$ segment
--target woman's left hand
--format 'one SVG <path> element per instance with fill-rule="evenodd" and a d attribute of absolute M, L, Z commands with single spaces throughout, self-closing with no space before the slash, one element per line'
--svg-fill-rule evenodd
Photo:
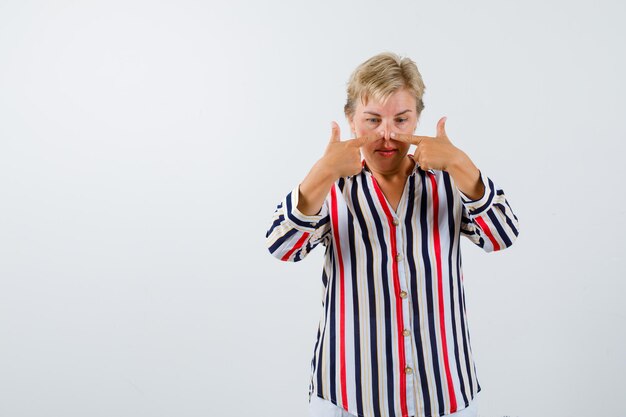
<path fill-rule="evenodd" d="M 394 133 L 390 135 L 392 139 L 416 145 L 415 153 L 412 156 L 413 160 L 424 170 L 434 169 L 447 171 L 450 166 L 457 163 L 463 158 L 464 154 L 460 149 L 454 146 L 448 137 L 445 131 L 445 124 L 447 117 L 442 117 L 437 124 L 437 137 L 422 136 Z"/>
<path fill-rule="evenodd" d="M 453 145 L 447 136 L 445 130 L 445 122 L 447 118 L 443 117 L 439 121 L 437 125 L 437 137 L 407 135 L 405 134 L 391 134 L 391 138 L 416 145 L 417 149 L 412 157 L 423 170 L 427 170 L 431 169 L 447 171 L 453 179 L 458 189 L 464 193 L 469 199 L 476 200 L 482 198 L 485 192 L 485 186 L 481 179 L 481 175 L 479 170 L 465 153 Z"/>

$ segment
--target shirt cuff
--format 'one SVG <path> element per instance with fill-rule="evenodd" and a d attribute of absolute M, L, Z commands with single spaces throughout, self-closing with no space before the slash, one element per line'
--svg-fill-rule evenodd
<path fill-rule="evenodd" d="M 495 188 L 493 182 L 479 170 L 480 176 L 480 180 L 484 186 L 484 192 L 483 196 L 475 200 L 471 200 L 469 197 L 459 190 L 460 195 L 463 203 L 466 207 L 470 215 L 477 215 L 484 211 L 488 209 L 492 202 L 495 195 Z"/>
<path fill-rule="evenodd" d="M 299 186 L 298 186 L 288 194 L 285 200 L 286 215 L 287 219 L 295 229 L 307 232 L 314 232 L 319 223 L 327 214 L 327 206 L 324 204 L 317 215 L 306 215 L 299 211 L 297 207 L 299 198 Z"/>

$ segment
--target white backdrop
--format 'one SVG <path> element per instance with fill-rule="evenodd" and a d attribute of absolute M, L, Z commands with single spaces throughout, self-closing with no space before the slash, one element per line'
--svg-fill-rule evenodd
<path fill-rule="evenodd" d="M 342 111 L 348 74 L 361 62 L 380 51 L 393 51 L 414 58 L 428 87 L 418 134 L 434 135 L 437 120 L 446 114 L 448 136 L 504 190 L 520 222 L 520 237 L 510 249 L 487 255 L 464 238 L 463 261 L 471 334 L 481 386 L 480 416 L 625 416 L 626 333 L 620 299 L 626 288 L 623 271 L 625 219 L 624 179 L 626 67 L 623 24 L 626 8 L 621 1 L 357 1 L 333 2 L 227 1 L 0 1 L 0 15 L 0 416 L 306 416 L 309 371 L 321 303 L 321 249 L 299 264 L 280 263 L 267 253 L 264 237 L 276 204 L 300 181 L 325 147 L 332 119 L 339 121 L 346 139 L 349 133 Z"/>

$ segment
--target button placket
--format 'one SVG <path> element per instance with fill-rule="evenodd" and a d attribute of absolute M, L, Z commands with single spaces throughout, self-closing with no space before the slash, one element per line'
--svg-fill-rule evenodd
<path fill-rule="evenodd" d="M 408 282 L 407 271 L 405 267 L 404 258 L 402 253 L 404 233 L 403 228 L 398 226 L 396 235 L 396 246 L 398 250 L 396 257 L 400 287 L 400 291 L 399 295 L 401 299 L 404 328 L 400 336 L 401 340 L 405 347 L 405 358 L 404 356 L 405 367 L 404 371 L 406 379 L 406 394 L 408 404 L 413 405 L 415 400 L 414 391 L 414 382 L 417 377 L 415 370 L 413 358 L 413 346 L 414 344 L 411 329 L 413 320 L 410 314 L 411 306 L 408 290 L 409 283 Z M 394 217 L 393 224 L 399 226 L 400 221 Z"/>
<path fill-rule="evenodd" d="M 402 252 L 404 248 L 405 232 L 398 217 L 394 215 L 392 221 L 396 231 L 395 236 L 397 252 L 394 258 L 398 274 L 399 282 L 399 296 L 400 298 L 402 319 L 404 327 L 402 331 L 398 336 L 400 338 L 399 342 L 404 344 L 404 361 L 405 365 L 404 372 L 406 379 L 406 399 L 410 415 L 414 415 L 415 393 L 414 381 L 416 377 L 414 370 L 413 351 L 413 344 L 410 329 L 412 325 L 412 320 L 410 314 L 410 299 L 408 296 L 409 287 L 407 276 L 407 271 L 403 261 L 405 258 Z M 400 209 L 400 213 L 404 210 Z"/>

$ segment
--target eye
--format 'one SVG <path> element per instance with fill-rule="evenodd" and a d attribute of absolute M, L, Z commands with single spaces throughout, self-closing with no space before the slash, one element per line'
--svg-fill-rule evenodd
<path fill-rule="evenodd" d="M 366 120 L 368 123 L 377 124 L 381 121 L 380 120 L 379 118 L 367 118 Z"/>
<path fill-rule="evenodd" d="M 409 119 L 407 118 L 397 118 L 396 121 L 398 123 L 403 123 L 407 121 Z"/>

